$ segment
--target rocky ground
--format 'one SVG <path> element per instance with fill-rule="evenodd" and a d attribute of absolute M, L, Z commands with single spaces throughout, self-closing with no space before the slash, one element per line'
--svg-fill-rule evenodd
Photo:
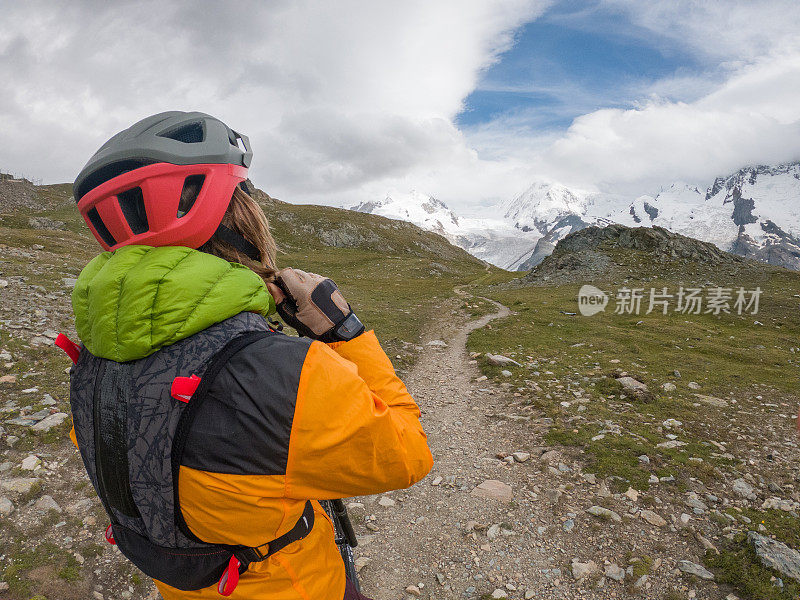
<path fill-rule="evenodd" d="M 716 480 L 658 474 L 656 452 L 640 456 L 642 470 L 649 473 L 648 490 L 620 487 L 620 478 L 589 473 L 587 456 L 577 448 L 554 444 L 554 426 L 585 421 L 588 380 L 575 365 L 574 375 L 554 375 L 546 363 L 515 356 L 537 381 L 524 385 L 504 369 L 521 369 L 521 365 L 499 355 L 469 356 L 465 348 L 468 333 L 510 313 L 507 308 L 465 293 L 440 305 L 437 319 L 427 325 L 414 366 L 404 379 L 420 405 L 436 464 L 428 477 L 411 489 L 348 501 L 360 541 L 356 554 L 365 592 L 377 600 L 425 598 L 733 598 L 742 596 L 708 562 L 725 543 L 743 536 L 774 570 L 769 592 L 787 590 L 800 575 L 800 556 L 769 539 L 775 522 L 758 522 L 765 514 L 793 528 L 800 510 L 800 450 L 786 423 L 797 406 L 769 390 L 742 398 L 733 408 L 727 440 L 707 434 L 708 457 L 741 465 Z M 51 344 L 58 330 L 73 335 L 68 298 L 83 257 L 66 258 L 49 250 L 56 241 L 50 239 L 48 249 L 37 243 L 0 247 L 0 322 L 3 337 L 0 349 L 0 598 L 46 598 L 52 600 L 158 598 L 151 584 L 102 539 L 107 520 L 84 473 L 79 457 L 66 439 L 68 428 L 67 358 Z M 672 452 L 690 436 L 679 419 L 664 419 L 655 425 Z M 614 439 L 619 425 L 611 420 L 597 435 Z M 478 368 L 488 362 L 501 372 L 489 380 Z M 541 409 L 544 404 L 557 407 L 559 424 Z M 696 406 L 707 407 L 724 400 L 705 395 Z M 608 409 L 628 411 L 632 404 L 609 402 Z"/>
<path fill-rule="evenodd" d="M 479 372 L 476 359 L 467 355 L 464 345 L 468 332 L 509 313 L 500 305 L 496 313 L 467 323 L 462 313 L 448 311 L 430 328 L 422 355 L 406 382 L 419 403 L 435 461 L 431 474 L 416 487 L 350 503 L 363 542 L 356 552 L 365 591 L 379 600 L 419 597 L 440 598 L 692 598 L 735 599 L 733 588 L 713 582 L 716 576 L 703 565 L 705 553 L 716 553 L 719 542 L 755 525 L 745 513 L 748 507 L 778 506 L 788 514 L 797 514 L 798 502 L 786 496 L 787 490 L 749 474 L 715 490 L 692 478 L 689 488 L 676 486 L 674 477 L 655 478 L 646 494 L 633 489 L 612 491 L 616 483 L 583 471 L 585 457 L 573 449 L 548 447 L 543 438 L 553 422 L 537 412 L 527 400 L 532 389 L 492 385 Z M 774 555 L 785 569 L 799 568 L 800 555 L 782 547 Z M 778 453 L 797 465 L 797 445 L 791 440 Z M 547 389 L 537 385 L 539 396 L 566 386 L 554 379 Z M 508 359 L 494 355 L 491 360 L 501 364 Z M 778 589 L 785 584 L 778 578 L 773 578 Z M 734 451 L 748 452 L 745 444 Z M 668 423 L 676 432 L 680 424 Z"/>

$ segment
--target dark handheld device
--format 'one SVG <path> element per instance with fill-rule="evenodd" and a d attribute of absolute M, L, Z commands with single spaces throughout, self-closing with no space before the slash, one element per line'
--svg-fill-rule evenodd
<path fill-rule="evenodd" d="M 360 585 L 357 578 L 353 550 L 357 545 L 357 539 L 348 514 L 347 509 L 342 500 L 331 500 L 321 501 L 322 506 L 330 517 L 334 525 L 334 531 L 335 541 L 342 557 L 345 567 L 346 575 L 351 581 L 358 591 L 360 591 Z"/>

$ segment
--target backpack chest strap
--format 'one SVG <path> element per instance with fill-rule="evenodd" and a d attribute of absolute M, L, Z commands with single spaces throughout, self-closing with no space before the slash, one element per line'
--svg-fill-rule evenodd
<path fill-rule="evenodd" d="M 291 530 L 276 539 L 257 547 L 245 547 L 240 550 L 236 550 L 234 553 L 241 562 L 246 564 L 263 561 L 292 543 L 300 540 L 306 537 L 313 527 L 315 518 L 312 501 L 307 501 L 303 513 Z"/>
<path fill-rule="evenodd" d="M 229 596 L 237 586 L 240 574 L 247 570 L 251 563 L 263 561 L 292 543 L 305 538 L 313 528 L 315 516 L 312 501 L 306 501 L 303 514 L 291 530 L 274 540 L 256 547 L 241 547 L 234 550 L 227 567 L 222 574 L 217 586 L 218 593 L 223 596 Z"/>

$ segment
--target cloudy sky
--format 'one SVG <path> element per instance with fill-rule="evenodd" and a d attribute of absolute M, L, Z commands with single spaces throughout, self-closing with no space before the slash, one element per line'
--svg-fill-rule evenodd
<path fill-rule="evenodd" d="M 652 193 L 675 179 L 700 184 L 750 163 L 771 163 L 800 159 L 800 12 L 796 0 L 695 1 L 685 0 L 599 0 L 551 2 L 544 0 L 435 0 L 306 2 L 297 0 L 248 2 L 0 2 L 0 169 L 51 182 L 71 181 L 100 143 L 140 118 L 164 110 L 201 110 L 219 117 L 250 136 L 256 153 L 251 174 L 256 185 L 286 201 L 349 205 L 384 196 L 388 190 L 422 190 L 467 213 L 518 194 L 537 178 L 624 195 Z"/>

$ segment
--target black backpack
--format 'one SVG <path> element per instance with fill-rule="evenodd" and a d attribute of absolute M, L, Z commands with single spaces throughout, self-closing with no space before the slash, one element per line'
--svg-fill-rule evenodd
<path fill-rule="evenodd" d="M 179 505 L 178 486 L 181 460 L 193 419 L 214 380 L 230 358 L 249 345 L 268 336 L 281 335 L 269 327 L 265 319 L 252 313 L 241 313 L 141 359 L 123 363 L 97 357 L 60 335 L 55 344 L 67 352 L 75 363 L 71 369 L 70 394 L 74 427 L 82 459 L 91 481 L 111 521 L 106 532 L 106 539 L 117 546 L 124 555 L 148 576 L 180 590 L 198 590 L 217 583 L 219 593 L 226 596 L 232 593 L 242 573 L 254 562 L 262 561 L 291 543 L 304 538 L 314 526 L 314 508 L 308 500 L 303 513 L 291 530 L 280 537 L 254 547 L 205 543 L 189 530 Z"/>

